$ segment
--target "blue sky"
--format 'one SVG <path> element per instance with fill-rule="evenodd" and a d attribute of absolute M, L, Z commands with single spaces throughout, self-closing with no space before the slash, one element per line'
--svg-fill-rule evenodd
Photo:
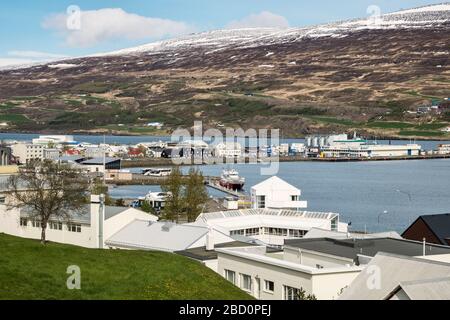
<path fill-rule="evenodd" d="M 344 1 L 326 0 L 141 0 L 119 1 L 115 0 L 13 0 L 0 3 L 0 65 L 15 62 L 53 58 L 61 56 L 76 56 L 119 49 L 146 43 L 187 33 L 240 26 L 305 26 L 352 18 L 367 16 L 366 9 L 371 5 L 378 5 L 384 13 L 419 6 L 437 3 L 443 1 L 411 0 L 348 0 Z M 71 5 L 77 5 L 82 11 L 80 30 L 68 32 L 66 28 L 67 8 Z M 106 10 L 114 7 L 117 10 Z"/>

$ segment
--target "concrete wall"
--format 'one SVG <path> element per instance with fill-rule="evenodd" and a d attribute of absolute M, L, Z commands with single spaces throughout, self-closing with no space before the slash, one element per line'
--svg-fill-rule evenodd
<path fill-rule="evenodd" d="M 315 268 L 319 265 L 325 268 L 344 267 L 342 266 L 353 265 L 353 259 L 346 259 L 318 253 L 306 250 L 302 250 L 297 248 L 284 247 L 284 260 L 297 263 L 311 267 Z"/>

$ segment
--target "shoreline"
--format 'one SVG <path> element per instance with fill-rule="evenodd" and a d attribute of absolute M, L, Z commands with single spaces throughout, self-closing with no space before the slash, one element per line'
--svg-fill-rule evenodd
<path fill-rule="evenodd" d="M 22 134 L 45 135 L 69 135 L 82 136 L 103 137 L 104 135 L 108 136 L 119 137 L 165 137 L 170 138 L 170 134 L 168 135 L 161 135 L 160 132 L 154 134 L 148 133 L 142 134 L 138 133 L 114 132 L 102 133 L 85 131 L 87 132 L 55 131 L 18 131 L 20 132 L 14 131 L 0 130 L 0 134 Z M 367 137 L 368 140 L 387 141 L 393 140 L 402 141 L 409 141 L 413 140 L 418 141 L 450 141 L 450 135 L 446 137 L 422 137 L 418 136 L 406 137 L 395 137 L 390 136 L 382 137 Z M 282 136 L 278 139 L 288 139 L 297 140 L 306 139 L 306 136 Z"/>
<path fill-rule="evenodd" d="M 175 163 L 172 159 L 162 158 L 151 159 L 131 160 L 122 160 L 122 169 L 131 168 L 160 167 L 177 166 L 186 166 L 199 165 L 204 166 L 222 164 L 260 164 L 262 165 L 274 162 L 308 162 L 331 163 L 354 162 L 370 162 L 393 161 L 431 160 L 442 159 L 450 159 L 450 155 L 424 155 L 422 156 L 412 156 L 390 157 L 358 158 L 306 158 L 298 156 L 283 157 L 277 158 L 270 158 L 260 159 L 260 161 L 254 161 L 254 159 L 235 159 L 232 161 L 229 159 L 209 159 L 200 163 L 195 163 L 194 159 L 183 159 L 182 162 L 179 158 Z"/>

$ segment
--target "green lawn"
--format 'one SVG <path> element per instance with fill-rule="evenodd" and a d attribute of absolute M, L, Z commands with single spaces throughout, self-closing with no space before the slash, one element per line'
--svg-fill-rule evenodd
<path fill-rule="evenodd" d="M 15 123 L 23 123 L 31 121 L 23 115 L 19 114 L 0 114 L 0 121 L 10 122 Z"/>
<path fill-rule="evenodd" d="M 378 122 L 369 122 L 367 126 L 373 128 L 393 129 L 401 129 L 414 127 L 414 124 L 402 122 L 391 122 L 385 121 L 387 122 L 376 121 Z"/>
<path fill-rule="evenodd" d="M 430 137 L 436 137 L 445 136 L 446 133 L 437 131 L 426 131 L 408 130 L 401 130 L 399 133 L 399 135 L 404 136 L 411 136 Z"/>
<path fill-rule="evenodd" d="M 251 299 L 251 297 L 209 269 L 195 261 L 178 255 L 158 252 L 131 251 L 121 250 L 94 250 L 59 244 L 50 244 L 43 246 L 37 241 L 19 238 L 0 234 L 0 299 L 89 299 L 112 300 L 151 299 L 160 300 L 171 299 L 178 300 L 201 299 L 216 299 L 220 300 L 241 299 Z M 66 281 L 69 276 L 66 272 L 67 266 L 76 265 L 81 268 L 81 290 L 67 290 Z"/>
<path fill-rule="evenodd" d="M 332 117 L 320 116 L 302 116 L 311 119 L 315 121 L 331 124 L 335 124 L 347 126 L 358 126 L 361 124 L 352 121 L 348 119 L 344 119 Z"/>

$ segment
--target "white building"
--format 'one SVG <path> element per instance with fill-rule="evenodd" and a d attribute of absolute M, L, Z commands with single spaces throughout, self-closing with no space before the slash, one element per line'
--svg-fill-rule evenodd
<path fill-rule="evenodd" d="M 449 276 L 450 265 L 442 266 L 443 262 L 433 262 L 437 264 L 441 264 L 440 269 L 445 269 L 446 274 L 435 273 L 436 269 L 425 270 L 428 263 L 416 264 L 416 267 L 399 264 L 394 265 L 384 270 L 377 255 L 382 252 L 413 257 L 424 254 L 434 254 L 433 259 L 448 258 L 450 251 L 449 247 L 426 244 L 425 249 L 422 243 L 407 240 L 386 238 L 348 239 L 315 238 L 309 239 L 286 240 L 283 249 L 278 251 L 261 246 L 256 247 L 216 249 L 218 256 L 218 273 L 256 298 L 266 300 L 298 300 L 300 291 L 304 290 L 306 295 L 312 294 L 319 300 L 344 299 L 351 297 L 358 299 L 365 296 L 375 298 L 381 296 L 385 296 L 395 289 L 396 279 L 416 279 L 415 274 L 426 274 L 430 277 Z M 380 274 L 380 289 L 367 287 L 367 283 L 371 280 L 373 285 L 374 270 L 373 266 L 381 267 Z M 424 280 L 428 277 L 419 277 Z"/>
<path fill-rule="evenodd" d="M 298 300 L 299 290 L 304 290 L 306 294 L 311 294 L 320 300 L 330 300 L 338 298 L 340 291 L 347 286 L 356 278 L 363 268 L 357 265 L 350 259 L 312 252 L 304 253 L 308 256 L 302 260 L 298 256 L 298 251 L 294 248 L 287 248 L 280 252 L 270 252 L 264 247 L 246 247 L 244 248 L 236 248 L 216 249 L 218 256 L 218 273 L 237 286 L 257 299 L 264 300 Z M 321 265 L 320 269 L 316 265 Z"/>
<path fill-rule="evenodd" d="M 22 164 L 28 163 L 29 161 L 36 160 L 43 160 L 44 158 L 44 150 L 47 146 L 43 145 L 27 143 L 18 143 L 11 145 L 12 155 L 19 159 L 19 162 Z"/>
<path fill-rule="evenodd" d="M 280 209 L 275 210 L 271 209 L 247 209 L 243 210 L 226 211 L 210 213 L 203 213 L 199 216 L 194 224 L 216 228 L 229 235 L 234 237 L 243 236 L 257 240 L 264 244 L 272 246 L 283 246 L 285 239 L 300 239 L 309 231 L 314 228 L 340 232 L 347 232 L 349 226 L 345 223 L 339 222 L 339 214 L 318 212 L 295 211 Z"/>
<path fill-rule="evenodd" d="M 341 157 L 358 158 L 385 157 L 414 156 L 419 156 L 422 149 L 421 145 L 416 144 L 398 145 L 385 145 L 371 144 L 349 145 L 345 143 L 341 143 L 339 144 L 335 144 L 328 146 L 322 147 L 321 152 L 323 157 L 330 158 L 337 158 Z"/>
<path fill-rule="evenodd" d="M 429 259 L 426 257 L 410 257 L 384 253 L 379 253 L 360 274 L 343 293 L 339 298 L 341 300 L 450 300 L 450 264 L 446 262 L 435 261 L 436 257 Z M 370 281 L 374 275 L 373 270 L 379 270 L 376 272 L 381 275 L 376 282 Z M 372 288 L 366 285 L 370 282 L 377 287 Z M 449 254 L 443 256 L 448 261 Z"/>
<path fill-rule="evenodd" d="M 237 142 L 222 142 L 214 146 L 214 155 L 217 157 L 224 157 L 228 158 L 233 157 L 241 157 L 243 154 L 243 149 L 241 144 Z"/>
<path fill-rule="evenodd" d="M 60 155 L 60 150 L 51 148 L 53 149 L 45 148 L 43 154 L 44 159 L 52 160 L 56 161 L 59 159 Z"/>
<path fill-rule="evenodd" d="M 446 155 L 450 154 L 450 144 L 442 144 L 438 146 L 437 153 L 441 155 Z"/>
<path fill-rule="evenodd" d="M 251 188 L 251 194 L 252 208 L 257 209 L 298 209 L 307 207 L 307 201 L 300 201 L 301 190 L 291 185 L 278 177 L 274 176 L 256 185 Z"/>
<path fill-rule="evenodd" d="M 104 206 L 104 212 L 100 203 L 99 196 L 91 196 L 91 202 L 81 214 L 74 212 L 71 217 L 70 221 L 66 221 L 55 219 L 51 219 L 48 224 L 46 233 L 46 237 L 48 241 L 75 245 L 90 248 L 104 248 L 104 244 L 107 239 L 133 221 L 139 219 L 150 221 L 157 221 L 157 217 L 133 208 L 125 207 L 114 207 Z M 11 201 L 7 193 L 3 194 L 3 204 L 0 204 L 0 232 L 20 237 L 34 239 L 40 239 L 41 235 L 41 222 L 29 217 L 25 209 L 16 209 L 8 210 L 4 202 Z"/>
<path fill-rule="evenodd" d="M 35 144 L 47 145 L 52 144 L 56 145 L 63 144 L 76 144 L 76 143 L 71 135 L 42 135 L 38 138 L 32 139 L 32 143 Z"/>

